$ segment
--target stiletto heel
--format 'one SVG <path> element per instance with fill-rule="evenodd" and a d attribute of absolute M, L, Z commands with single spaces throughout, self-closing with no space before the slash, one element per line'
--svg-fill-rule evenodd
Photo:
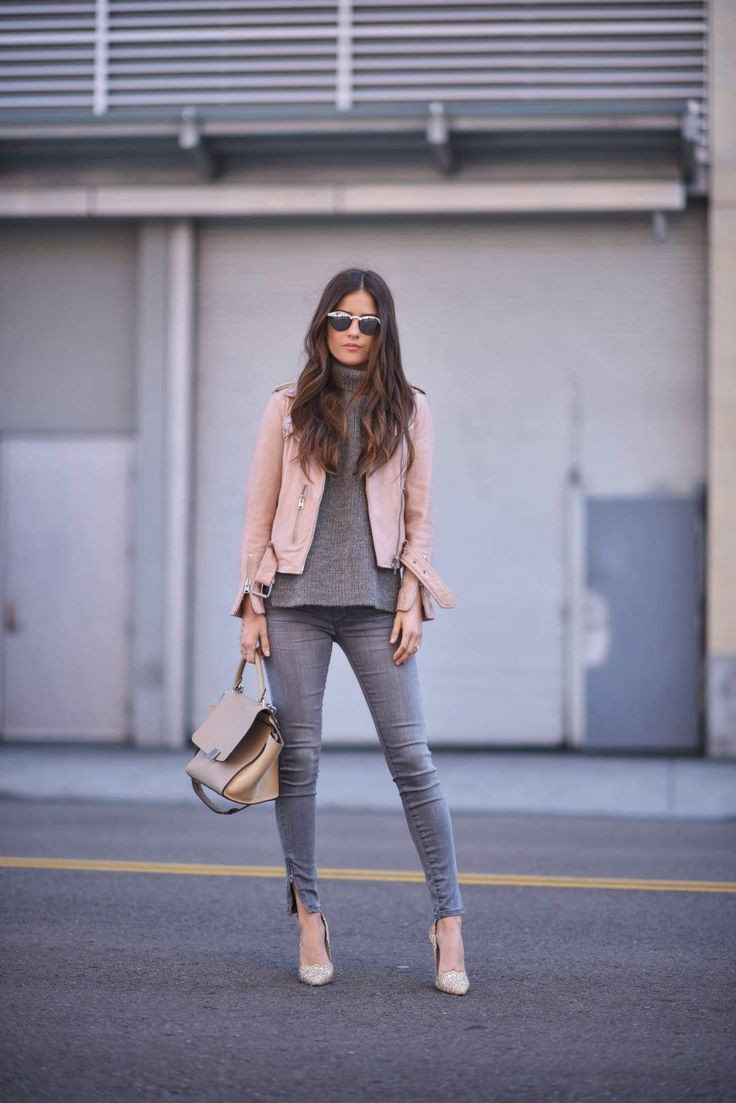
<path fill-rule="evenodd" d="M 452 994 L 463 995 L 469 990 L 469 979 L 466 970 L 439 970 L 439 948 L 436 933 L 437 920 L 435 919 L 427 934 L 434 953 L 435 985 L 439 990 Z"/>
<path fill-rule="evenodd" d="M 330 964 L 320 964 L 302 965 L 298 947 L 298 958 L 299 962 L 298 973 L 300 981 L 315 986 L 329 983 L 333 978 L 334 973 L 328 923 L 324 915 L 321 911 L 320 914 L 324 927 L 326 949 Z"/>

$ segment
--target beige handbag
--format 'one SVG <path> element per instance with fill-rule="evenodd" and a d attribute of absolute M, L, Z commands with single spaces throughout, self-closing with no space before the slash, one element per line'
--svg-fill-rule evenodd
<path fill-rule="evenodd" d="M 199 749 L 185 768 L 196 794 L 212 810 L 221 814 L 233 814 L 251 805 L 276 799 L 279 794 L 278 758 L 283 747 L 283 741 L 275 715 L 275 706 L 264 700 L 266 690 L 262 653 L 259 646 L 255 652 L 259 699 L 254 699 L 244 693 L 242 682 L 247 660 L 243 657 L 238 666 L 232 689 L 225 691 L 217 704 L 211 708 L 208 717 L 194 733 L 191 740 Z M 222 809 L 212 803 L 205 792 L 206 788 L 234 802 L 240 807 Z"/>

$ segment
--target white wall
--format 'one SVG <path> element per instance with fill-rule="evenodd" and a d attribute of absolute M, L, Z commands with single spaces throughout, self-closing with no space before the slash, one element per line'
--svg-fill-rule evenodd
<path fill-rule="evenodd" d="M 426 626 L 421 668 L 431 737 L 436 740 L 555 744 L 561 739 L 569 684 L 562 617 L 571 582 L 565 552 L 565 483 L 571 462 L 579 456 L 588 494 L 691 493 L 705 476 L 704 211 L 695 208 L 671 218 L 665 240 L 656 239 L 647 216 L 533 217 L 503 220 L 363 220 L 204 224 L 200 240 L 193 692 L 193 724 L 202 719 L 237 659 L 237 621 L 226 617 L 236 579 L 243 494 L 255 426 L 270 389 L 299 372 L 305 328 L 324 282 L 338 268 L 355 263 L 380 270 L 395 292 L 407 376 L 427 390 L 436 422 L 436 565 L 457 594 L 457 606 Z M 325 739 L 373 738 L 370 718 L 344 658 L 336 648 L 325 707 Z M 574 424 L 574 394 L 578 393 L 583 417 L 579 435 Z M 469 717 L 460 731 L 455 720 L 460 701 Z"/>

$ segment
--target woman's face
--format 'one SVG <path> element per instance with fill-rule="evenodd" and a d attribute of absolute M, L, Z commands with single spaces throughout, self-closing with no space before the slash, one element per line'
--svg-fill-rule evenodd
<path fill-rule="evenodd" d="M 328 319 L 326 325 L 328 347 L 331 354 L 343 364 L 353 367 L 362 366 L 367 360 L 374 343 L 380 341 L 380 333 L 368 336 L 359 329 L 357 320 L 355 317 L 346 331 L 338 331 L 333 328 Z M 378 315 L 376 302 L 369 292 L 362 290 L 357 290 L 344 295 L 333 309 L 338 309 L 357 316 L 368 314 Z"/>

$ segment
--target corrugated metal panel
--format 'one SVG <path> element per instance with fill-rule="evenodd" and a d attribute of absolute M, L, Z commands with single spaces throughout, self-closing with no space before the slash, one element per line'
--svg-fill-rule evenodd
<path fill-rule="evenodd" d="M 136 337 L 135 314 L 136 233 L 132 224 L 100 225 L 88 220 L 66 220 L 53 223 L 2 223 L 0 235 L 0 433 L 47 432 L 85 433 L 103 431 L 131 433 L 136 426 Z"/>
<path fill-rule="evenodd" d="M 95 113 L 234 107 L 257 109 L 393 109 L 441 100 L 449 105 L 546 106 L 605 104 L 623 109 L 635 102 L 682 108 L 688 100 L 704 101 L 706 76 L 707 0 L 614 0 L 563 3 L 558 0 L 508 0 L 504 3 L 401 0 L 260 3 L 236 0 L 208 4 L 189 0 L 103 0 L 53 4 L 28 1 L 0 6 L 0 36 L 3 110 L 83 108 Z"/>
<path fill-rule="evenodd" d="M 79 109 L 91 111 L 94 103 L 96 0 L 84 0 L 74 3 L 36 3 L 26 2 L 0 4 L 0 112 L 21 108 L 36 109 L 44 114 L 53 109 Z"/>
<path fill-rule="evenodd" d="M 419 3 L 379 0 L 363 3 L 358 0 L 354 6 L 354 103 L 378 103 L 387 99 L 409 102 L 436 98 L 449 102 L 467 99 L 505 103 L 524 101 L 549 102 L 597 100 L 681 100 L 702 95 L 705 11 L 702 3 L 558 3 L 553 0 L 501 4 Z"/>
<path fill-rule="evenodd" d="M 420 664 L 431 738 L 452 741 L 555 745 L 569 732 L 571 665 L 566 639 L 573 575 L 583 569 L 569 538 L 571 505 L 566 491 L 572 465 L 579 465 L 584 495 L 647 497 L 654 492 L 689 495 L 705 476 L 704 321 L 706 214 L 701 206 L 672 219 L 668 236 L 660 241 L 639 216 L 577 218 L 438 221 L 259 224 L 203 223 L 199 240 L 195 558 L 193 615 L 198 625 L 192 666 L 194 714 L 206 712 L 217 670 L 228 660 L 220 616 L 236 563 L 245 470 L 260 408 L 272 386 L 299 373 L 303 335 L 317 291 L 335 269 L 358 258 L 384 274 L 395 294 L 407 377 L 427 390 L 435 421 L 436 565 L 457 593 L 457 606 L 426 627 Z M 371 738 L 371 722 L 353 675 L 337 649 L 325 704 L 326 738 Z M 277 332 L 261 324 L 275 299 L 291 303 Z"/>

